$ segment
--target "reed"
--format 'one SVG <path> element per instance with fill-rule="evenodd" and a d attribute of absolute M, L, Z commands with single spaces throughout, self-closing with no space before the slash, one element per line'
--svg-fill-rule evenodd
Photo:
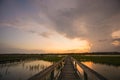
<path fill-rule="evenodd" d="M 78 60 L 78 61 L 83 62 L 87 61 L 91 61 L 95 63 L 108 64 L 109 65 L 120 66 L 120 56 L 103 56 L 97 55 L 99 56 L 94 56 L 90 55 L 92 56 L 80 55 L 74 55 L 72 56 Z"/>

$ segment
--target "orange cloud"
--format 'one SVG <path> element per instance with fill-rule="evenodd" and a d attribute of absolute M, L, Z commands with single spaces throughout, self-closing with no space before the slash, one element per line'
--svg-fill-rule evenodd
<path fill-rule="evenodd" d="M 111 43 L 115 46 L 120 46 L 120 41 L 114 41 Z"/>

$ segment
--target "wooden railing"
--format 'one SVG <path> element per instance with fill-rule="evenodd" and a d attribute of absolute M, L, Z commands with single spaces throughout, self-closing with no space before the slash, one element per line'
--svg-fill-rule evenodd
<path fill-rule="evenodd" d="M 62 69 L 63 68 L 65 63 L 65 59 L 67 59 L 67 57 L 66 57 L 62 59 L 58 62 L 50 66 L 39 73 L 35 75 L 28 79 L 29 80 L 59 80 Z M 107 79 L 95 71 L 91 69 L 85 65 L 79 62 L 75 59 L 72 57 L 71 58 L 72 62 L 76 73 L 79 75 L 80 79 L 81 80 L 109 80 Z"/>
<path fill-rule="evenodd" d="M 75 59 L 71 57 L 71 58 L 73 62 L 74 67 L 79 75 L 81 79 L 82 80 L 109 80 L 107 79 L 95 71 L 91 69 L 85 65 L 79 62 Z"/>
<path fill-rule="evenodd" d="M 35 75 L 28 79 L 29 80 L 57 80 L 57 79 L 59 76 L 61 72 L 61 70 L 64 66 L 64 62 L 65 58 L 64 58 L 59 61 L 60 62 L 55 63 L 42 71 L 39 73 Z"/>

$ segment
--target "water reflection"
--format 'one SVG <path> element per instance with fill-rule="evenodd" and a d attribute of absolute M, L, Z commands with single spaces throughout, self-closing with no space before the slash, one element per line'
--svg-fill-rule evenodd
<path fill-rule="evenodd" d="M 90 61 L 88 62 L 81 62 L 86 65 L 90 68 L 94 70 L 99 73 L 105 77 L 110 80 L 120 80 L 120 66 L 116 67 L 116 66 L 104 64 L 96 63 Z"/>
<path fill-rule="evenodd" d="M 34 75 L 47 67 L 53 64 L 52 63 L 52 62 L 45 61 L 41 60 L 37 60 L 33 61 L 29 61 L 17 62 L 4 64 L 0 64 L 0 80 L 26 80 L 27 79 L 33 75 Z"/>

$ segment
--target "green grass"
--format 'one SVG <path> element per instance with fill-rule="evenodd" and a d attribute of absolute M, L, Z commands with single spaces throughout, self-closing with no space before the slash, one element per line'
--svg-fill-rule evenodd
<path fill-rule="evenodd" d="M 34 59 L 41 60 L 50 61 L 55 62 L 59 61 L 59 60 L 63 58 L 61 57 L 60 57 L 57 55 L 45 55 L 41 54 L 43 55 L 39 54 L 1 54 L 0 57 L 0 63 L 14 62 L 18 61 L 27 60 L 36 60 Z"/>
<path fill-rule="evenodd" d="M 54 62 L 56 62 L 62 59 L 64 57 L 54 56 L 45 56 L 47 57 L 43 57 L 42 60 Z"/>
<path fill-rule="evenodd" d="M 109 65 L 120 66 L 120 56 L 98 56 L 100 55 L 96 56 L 91 56 L 77 55 L 73 55 L 74 58 L 81 62 L 87 61 L 91 61 L 95 63 L 108 64 Z"/>

